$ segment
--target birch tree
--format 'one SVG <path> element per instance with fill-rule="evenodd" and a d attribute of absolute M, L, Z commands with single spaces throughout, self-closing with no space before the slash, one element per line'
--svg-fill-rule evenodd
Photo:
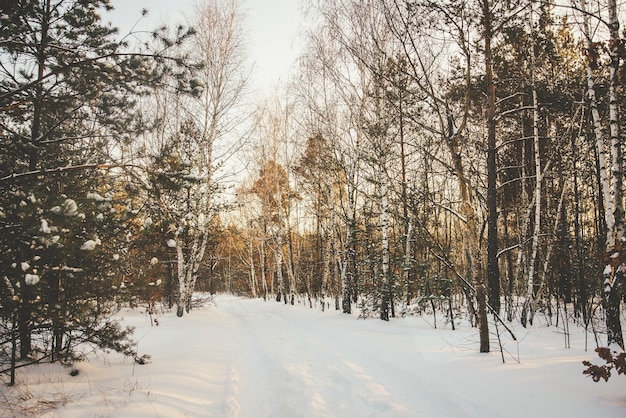
<path fill-rule="evenodd" d="M 177 86 L 189 92 L 191 96 L 174 95 L 164 100 L 160 111 L 162 123 L 171 123 L 171 130 L 161 130 L 158 149 L 152 192 L 160 203 L 161 210 L 165 212 L 169 235 L 166 239 L 169 247 L 176 252 L 178 285 L 177 316 L 182 316 L 191 309 L 191 298 L 196 285 L 201 264 L 210 241 L 212 220 L 218 214 L 219 206 L 216 198 L 219 188 L 219 170 L 238 142 L 242 133 L 236 129 L 246 115 L 240 108 L 247 83 L 245 56 L 245 39 L 243 29 L 243 17 L 238 0 L 224 0 L 199 4 L 191 21 L 197 31 L 190 54 L 202 65 L 195 78 L 187 86 Z M 159 167 L 158 160 L 167 163 L 165 167 Z"/>
<path fill-rule="evenodd" d="M 296 290 L 295 255 L 293 250 L 292 233 L 292 215 L 291 210 L 299 196 L 292 186 L 291 169 L 293 156 L 297 150 L 293 141 L 292 108 L 290 104 L 281 102 L 278 97 L 274 97 L 258 110 L 258 122 L 255 128 L 255 133 L 257 140 L 254 151 L 258 172 L 253 175 L 253 183 L 250 191 L 258 197 L 259 207 L 259 221 L 265 226 L 267 235 L 266 239 L 271 240 L 275 258 L 274 266 L 277 284 L 276 295 L 276 301 L 281 301 L 294 303 Z M 289 291 L 290 297 L 286 296 Z"/>
<path fill-rule="evenodd" d="M 338 279 L 331 275 L 332 271 L 331 267 L 337 264 L 337 250 L 338 246 L 337 237 L 338 224 L 335 206 L 339 188 L 343 187 L 343 183 L 339 183 L 340 175 L 331 144 L 319 134 L 308 139 L 305 150 L 301 156 L 296 171 L 300 179 L 299 183 L 308 194 L 312 202 L 316 225 L 315 230 L 318 237 L 318 258 L 315 263 L 322 266 L 316 270 L 321 276 L 320 294 L 322 310 L 325 309 L 327 295 L 334 295 L 336 286 L 332 283 Z"/>
<path fill-rule="evenodd" d="M 310 128 L 316 133 L 321 133 L 328 141 L 333 150 L 334 178 L 334 187 L 329 190 L 329 199 L 333 208 L 331 218 L 336 225 L 331 253 L 340 258 L 339 262 L 329 264 L 330 269 L 326 270 L 329 274 L 338 267 L 340 276 L 336 284 L 335 308 L 351 313 L 351 304 L 357 300 L 359 278 L 357 244 L 357 227 L 360 220 L 359 204 L 363 196 L 363 169 L 365 150 L 361 121 L 365 102 L 364 87 L 367 83 L 366 68 L 361 61 L 364 56 L 356 51 L 361 49 L 358 33 L 365 34 L 355 29 L 360 23 L 352 19 L 363 19 L 363 12 L 358 3 L 331 0 L 327 2 L 315 2 L 315 9 L 322 17 L 320 25 L 311 36 L 305 61 L 310 65 L 315 65 L 320 76 L 319 83 L 311 84 L 308 91 L 302 90 L 305 101 L 313 113 L 308 119 Z"/>
<path fill-rule="evenodd" d="M 624 351 L 624 342 L 621 324 L 620 311 L 620 306 L 625 286 L 626 274 L 624 270 L 626 266 L 626 254 L 622 254 L 626 246 L 624 234 L 625 227 L 623 193 L 623 153 L 619 130 L 619 112 L 617 100 L 618 76 L 622 55 L 623 41 L 620 36 L 619 31 L 620 25 L 616 0 L 608 0 L 609 50 L 610 61 L 609 72 L 609 124 L 612 166 L 612 174 L 611 195 L 613 206 L 613 217 L 614 225 L 613 230 L 606 232 L 612 234 L 607 243 L 607 251 L 612 252 L 610 259 L 618 258 L 621 262 L 616 266 L 614 262 L 606 265 L 611 265 L 610 274 L 605 267 L 604 291 L 605 307 L 607 311 L 606 323 L 607 327 L 607 346 L 618 345 Z"/>
<path fill-rule="evenodd" d="M 624 348 L 623 336 L 619 314 L 620 302 L 624 287 L 623 257 L 624 233 L 623 182 L 623 168 L 622 147 L 619 130 L 617 94 L 617 77 L 622 56 L 620 46 L 622 42 L 619 33 L 618 9 L 616 1 L 611 0 L 607 2 L 608 13 L 607 28 L 609 36 L 608 47 L 609 56 L 608 97 L 609 104 L 608 141 L 606 141 L 599 109 L 599 99 L 594 78 L 594 70 L 599 66 L 600 44 L 593 39 L 592 20 L 595 15 L 603 22 L 599 10 L 591 10 L 586 0 L 572 3 L 575 9 L 580 10 L 583 33 L 586 39 L 587 69 L 587 94 L 592 120 L 598 161 L 601 192 L 604 202 L 604 219 L 606 229 L 604 283 L 604 303 L 606 311 L 607 343 L 610 346 L 614 344 Z M 610 152 L 607 152 L 605 143 L 610 144 Z"/>
<path fill-rule="evenodd" d="M 522 325 L 526 326 L 527 320 L 532 326 L 535 306 L 535 283 L 534 278 L 536 273 L 535 269 L 537 261 L 541 228 L 541 199 L 542 172 L 538 125 L 539 123 L 539 118 L 536 81 L 536 53 L 534 19 L 535 19 L 533 6 L 531 1 L 530 7 L 529 22 L 529 31 L 531 38 L 530 67 L 531 78 L 533 127 L 532 135 L 534 152 L 535 172 L 534 204 L 535 208 L 534 215 L 534 231 L 532 237 L 532 251 L 529 263 L 529 267 L 526 296 L 522 310 L 521 320 Z"/>

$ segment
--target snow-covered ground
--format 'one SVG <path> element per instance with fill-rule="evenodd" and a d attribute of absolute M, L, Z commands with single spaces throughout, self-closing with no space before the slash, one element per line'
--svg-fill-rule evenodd
<path fill-rule="evenodd" d="M 477 330 L 464 326 L 456 330 L 434 329 L 427 319 L 419 317 L 393 319 L 388 323 L 373 319 L 363 320 L 331 310 L 309 309 L 301 305 L 289 306 L 274 302 L 219 296 L 213 304 L 195 310 L 181 319 L 171 312 L 158 317 L 159 326 L 150 327 L 150 319 L 139 311 L 124 311 L 125 323 L 136 326 L 140 354 L 151 353 L 152 362 L 144 366 L 114 355 L 92 355 L 90 361 L 76 365 L 79 374 L 73 377 L 59 365 L 46 365 L 19 372 L 19 386 L 0 388 L 0 416 L 93 417 L 241 417 L 249 418 L 354 417 L 626 417 L 626 377 L 615 375 L 607 382 L 596 383 L 582 374 L 582 360 L 597 358 L 592 348 L 584 352 L 584 333 L 571 325 L 571 348 L 564 348 L 564 333 L 553 327 L 515 328 L 520 343 L 504 336 L 505 360 L 503 364 L 494 335 L 491 354 L 478 354 Z"/>

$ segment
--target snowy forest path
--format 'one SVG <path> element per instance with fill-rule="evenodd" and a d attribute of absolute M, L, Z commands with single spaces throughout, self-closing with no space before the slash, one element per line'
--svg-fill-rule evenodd
<path fill-rule="evenodd" d="M 494 416 L 479 406 L 474 410 L 468 410 L 471 400 L 454 401 L 454 396 L 446 388 L 428 379 L 429 373 L 437 371 L 420 358 L 418 343 L 411 341 L 410 328 L 399 334 L 390 329 L 388 345 L 378 342 L 372 343 L 368 330 L 374 321 L 362 321 L 355 327 L 355 317 L 349 316 L 340 317 L 330 312 L 323 314 L 316 310 L 294 309 L 281 303 L 231 299 L 219 302 L 218 310 L 229 318 L 228 322 L 237 329 L 237 353 L 231 353 L 229 392 L 225 396 L 223 411 L 230 417 L 398 417 L 468 416 Z M 311 321 L 310 315 L 315 315 L 317 320 Z M 389 351 L 379 350 L 387 346 Z M 455 405 L 463 405 L 462 411 Z"/>
<path fill-rule="evenodd" d="M 517 329 L 521 342 L 504 341 L 508 362 L 502 363 L 500 353 L 478 353 L 478 332 L 467 324 L 453 330 L 440 320 L 438 330 L 433 330 L 434 317 L 427 315 L 392 319 L 388 323 L 375 318 L 365 320 L 330 309 L 322 312 L 318 305 L 312 309 L 300 303 L 295 305 L 218 294 L 212 304 L 197 307 L 188 315 L 178 319 L 175 312 L 162 312 L 155 317 L 142 309 L 124 309 L 119 313 L 124 325 L 134 327 L 139 354 L 151 354 L 151 363 L 140 366 L 119 354 L 92 353 L 87 361 L 75 364 L 78 374 L 70 375 L 67 368 L 59 364 L 43 364 L 35 368 L 21 368 L 16 392 L 0 391 L 9 406 L 19 405 L 23 408 L 38 408 L 42 405 L 57 406 L 43 415 L 16 415 L 0 406 L 0 417 L 77 418 L 86 416 L 149 418 L 161 417 L 184 418 L 410 418 L 432 417 L 487 418 L 568 417 L 596 416 L 624 418 L 626 409 L 623 381 L 617 377 L 598 385 L 582 374 L 582 360 L 593 354 L 584 350 L 586 337 L 584 329 L 571 328 L 571 348 L 563 348 L 563 333 L 553 326 L 534 327 L 523 332 Z M 517 353 L 517 362 L 508 353 Z"/>

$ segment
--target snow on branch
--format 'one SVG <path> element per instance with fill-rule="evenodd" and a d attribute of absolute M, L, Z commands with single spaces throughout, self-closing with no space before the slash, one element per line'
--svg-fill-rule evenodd
<path fill-rule="evenodd" d="M 13 173 L 0 178 L 0 182 L 7 182 L 11 180 L 40 175 L 61 173 L 64 172 L 94 169 L 100 169 L 123 168 L 130 166 L 127 164 L 95 163 L 88 163 L 90 164 L 85 164 L 45 169 L 28 171 L 20 173 Z"/>

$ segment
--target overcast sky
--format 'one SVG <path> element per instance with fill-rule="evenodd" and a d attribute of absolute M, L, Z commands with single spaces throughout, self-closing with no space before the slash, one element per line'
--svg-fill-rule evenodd
<path fill-rule="evenodd" d="M 243 7 L 248 13 L 246 30 L 249 34 L 250 56 L 251 62 L 255 63 L 255 70 L 253 75 L 254 87 L 259 89 L 262 94 L 270 91 L 279 81 L 286 82 L 290 68 L 298 54 L 298 32 L 301 21 L 300 12 L 300 0 L 243 0 Z M 125 34 L 140 17 L 142 8 L 150 11 L 147 19 L 142 20 L 141 27 L 147 29 L 163 23 L 174 25 L 185 22 L 185 18 L 192 15 L 194 5 L 202 0 L 112 0 L 115 11 L 103 17 L 105 21 L 109 20 Z"/>

